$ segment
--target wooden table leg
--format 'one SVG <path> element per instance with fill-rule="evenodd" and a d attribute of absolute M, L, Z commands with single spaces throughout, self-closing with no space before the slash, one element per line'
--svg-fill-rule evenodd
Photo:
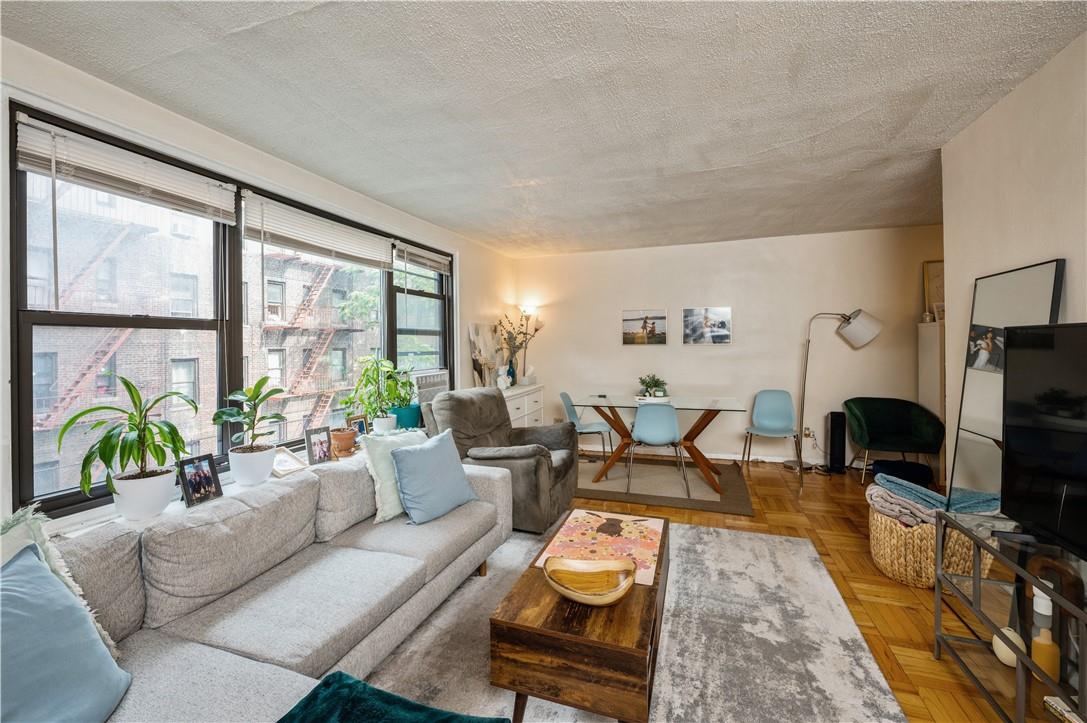
<path fill-rule="evenodd" d="M 696 446 L 695 441 L 700 434 L 704 431 L 720 412 L 720 410 L 704 410 L 700 416 L 684 436 L 681 442 L 683 448 L 702 473 L 707 482 L 718 494 L 721 490 L 717 477 L 720 473 L 720 469 L 709 460 Z"/>
<path fill-rule="evenodd" d="M 524 715 L 527 704 L 528 696 L 522 693 L 516 693 L 515 696 L 514 710 L 512 718 L 513 723 L 523 723 Z"/>
<path fill-rule="evenodd" d="M 616 409 L 612 407 L 607 408 L 595 406 L 593 408 L 617 434 L 620 440 L 609 457 L 603 464 L 592 480 L 593 484 L 600 482 L 614 465 L 623 458 L 624 454 L 630 447 L 633 441 L 630 431 Z"/>

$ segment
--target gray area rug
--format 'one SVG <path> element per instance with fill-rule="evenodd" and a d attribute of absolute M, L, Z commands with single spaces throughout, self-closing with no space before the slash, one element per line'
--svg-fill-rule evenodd
<path fill-rule="evenodd" d="M 737 463 L 726 461 L 718 462 L 720 493 L 715 492 L 707 483 L 698 468 L 691 462 L 687 466 L 691 497 L 687 498 L 682 476 L 674 463 L 651 460 L 637 460 L 631 470 L 630 493 L 626 492 L 626 466 L 621 463 L 612 467 L 607 478 L 597 483 L 591 481 L 602 465 L 600 461 L 580 462 L 577 495 L 582 498 L 666 506 L 750 516 L 754 515 L 749 491 L 741 468 Z"/>
<path fill-rule="evenodd" d="M 900 708 L 816 551 L 808 540 L 677 524 L 672 524 L 671 562 L 651 721 L 805 721 L 906 721 Z M 420 628 L 390 655 L 368 679 L 372 684 L 429 705 L 473 715 L 512 716 L 514 694 L 489 685 L 489 616 L 547 538 L 517 533 L 488 559 L 489 576 L 469 578 Z M 529 699 L 525 721 L 584 722 L 608 719 L 537 699 Z"/>

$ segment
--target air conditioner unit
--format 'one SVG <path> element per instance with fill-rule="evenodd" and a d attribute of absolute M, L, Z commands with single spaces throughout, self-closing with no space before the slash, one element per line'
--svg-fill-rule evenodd
<path fill-rule="evenodd" d="M 417 389 L 418 400 L 420 404 L 431 402 L 438 393 L 449 390 L 449 375 L 448 370 L 433 370 L 431 371 L 415 372 L 411 375 Z"/>

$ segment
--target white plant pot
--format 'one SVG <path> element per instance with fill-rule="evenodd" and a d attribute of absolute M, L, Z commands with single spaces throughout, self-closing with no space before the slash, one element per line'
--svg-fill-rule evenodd
<path fill-rule="evenodd" d="M 373 421 L 373 428 L 375 433 L 387 433 L 395 431 L 397 427 L 397 418 L 392 415 L 375 418 Z"/>
<path fill-rule="evenodd" d="M 267 480 L 272 473 L 276 452 L 275 446 L 265 450 L 254 452 L 237 452 L 233 449 L 228 452 L 231 475 L 234 481 L 243 486 L 252 486 L 260 484 Z"/>
<path fill-rule="evenodd" d="M 125 519 L 132 521 L 143 521 L 159 515 L 179 493 L 179 489 L 175 485 L 177 478 L 176 472 L 171 469 L 153 477 L 146 477 L 134 479 L 124 479 L 114 476 L 113 483 L 117 492 L 114 496 L 115 507 Z"/>

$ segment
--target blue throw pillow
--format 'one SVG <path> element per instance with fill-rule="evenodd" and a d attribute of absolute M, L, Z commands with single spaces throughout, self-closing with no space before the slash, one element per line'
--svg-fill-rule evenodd
<path fill-rule="evenodd" d="M 0 702 L 0 718 L 6 721 L 103 721 L 109 718 L 129 687 L 132 676 L 118 667 L 99 635 L 90 614 L 75 595 L 50 570 L 41 559 L 37 546 L 31 543 L 0 568 L 0 688 L 3 692 Z"/>
<path fill-rule="evenodd" d="M 396 482 L 403 508 L 413 523 L 421 524 L 442 516 L 462 505 L 477 498 L 467 479 L 450 430 L 445 431 L 421 444 L 392 450 L 391 454 L 396 472 Z"/>

